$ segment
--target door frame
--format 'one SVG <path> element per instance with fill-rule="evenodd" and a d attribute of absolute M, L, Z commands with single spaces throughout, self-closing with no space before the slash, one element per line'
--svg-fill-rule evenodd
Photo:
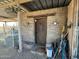
<path fill-rule="evenodd" d="M 37 34 L 36 31 L 37 33 L 36 29 L 37 30 L 36 26 L 37 28 L 36 24 L 37 20 L 42 18 L 46 18 L 46 22 L 48 21 L 47 20 L 47 16 L 43 17 L 45 16 L 41 17 L 35 17 L 34 19 L 35 25 L 34 23 L 35 31 L 35 44 L 37 44 Z M 47 28 L 46 30 L 46 36 L 44 37 L 47 37 Z M 47 27 L 47 23 L 46 24 L 46 28 Z M 45 40 L 46 40 L 46 39 L 45 38 Z M 45 43 L 46 45 L 46 42 Z"/>

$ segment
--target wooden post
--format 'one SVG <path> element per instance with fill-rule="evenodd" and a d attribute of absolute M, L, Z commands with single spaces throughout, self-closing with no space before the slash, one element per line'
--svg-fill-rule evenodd
<path fill-rule="evenodd" d="M 77 8 L 76 17 L 76 36 L 75 34 L 76 39 L 77 49 L 77 59 L 78 59 L 78 50 L 79 46 L 78 48 L 79 44 L 78 46 L 79 42 L 78 35 L 79 31 L 78 20 L 78 15 L 79 7 L 78 9 L 79 5 L 79 0 L 77 0 L 77 6 L 76 10 Z"/>
<path fill-rule="evenodd" d="M 5 41 L 6 35 L 6 29 L 5 31 L 6 25 L 6 21 L 3 25 L 3 29 L 4 37 L 4 45 L 6 45 L 6 39 Z"/>
<path fill-rule="evenodd" d="M 14 35 L 13 31 L 14 33 L 14 28 L 10 29 L 12 30 L 11 34 L 12 36 L 13 46 L 12 46 L 14 49 Z"/>
<path fill-rule="evenodd" d="M 19 43 L 19 52 L 22 52 L 22 42 L 21 31 L 21 19 L 20 15 L 21 17 L 21 13 L 20 10 L 17 14 L 18 26 L 18 31 Z"/>
<path fill-rule="evenodd" d="M 78 5 L 79 1 L 79 0 L 74 0 L 76 1 L 75 4 L 75 8 L 74 13 L 75 11 L 74 18 L 75 16 L 74 21 L 75 19 L 74 24 L 73 31 L 74 29 L 73 34 L 73 39 L 74 43 L 72 43 L 73 47 L 72 45 L 72 59 L 78 59 L 77 55 L 78 53 L 78 45 L 79 41 L 78 36 L 78 29 L 79 31 L 78 26 L 78 9 L 79 5 L 78 7 L 79 3 Z"/>

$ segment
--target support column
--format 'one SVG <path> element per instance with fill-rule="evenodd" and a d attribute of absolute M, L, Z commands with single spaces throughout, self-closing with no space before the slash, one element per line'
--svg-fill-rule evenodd
<path fill-rule="evenodd" d="M 18 31 L 19 43 L 19 52 L 22 52 L 22 41 L 21 30 L 21 14 L 20 10 L 17 14 L 18 26 Z"/>
<path fill-rule="evenodd" d="M 75 43 L 72 43 L 72 59 L 78 59 L 79 58 L 78 53 L 78 51 L 79 47 L 78 49 L 79 44 L 78 46 L 79 42 L 78 35 L 78 29 L 79 31 L 78 26 L 78 13 L 79 7 L 78 9 L 79 5 L 78 7 L 79 3 L 79 0 L 74 0 L 76 1 L 75 4 L 75 11 L 74 18 L 75 16 L 74 21 L 75 19 L 74 24 L 73 31 L 74 29 L 73 34 L 73 42 Z"/>

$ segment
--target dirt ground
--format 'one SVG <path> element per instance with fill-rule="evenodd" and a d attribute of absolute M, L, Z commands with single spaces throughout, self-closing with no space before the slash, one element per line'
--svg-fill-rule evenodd
<path fill-rule="evenodd" d="M 39 54 L 29 50 L 23 49 L 23 52 L 19 53 L 18 54 L 17 50 L 11 49 L 1 49 L 3 50 L 0 49 L 0 53 L 1 53 L 0 55 L 0 59 L 46 59 L 46 56 L 44 54 L 40 54 L 39 52 Z M 2 52 L 1 51 L 4 51 Z"/>

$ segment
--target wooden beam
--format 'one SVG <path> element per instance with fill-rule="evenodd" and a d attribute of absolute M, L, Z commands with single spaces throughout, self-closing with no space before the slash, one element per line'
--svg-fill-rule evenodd
<path fill-rule="evenodd" d="M 44 10 L 35 11 L 31 12 L 29 12 L 25 15 L 28 17 L 34 17 L 39 16 L 52 15 L 53 13 L 53 15 L 57 13 L 61 13 L 59 14 L 64 13 L 66 13 L 64 12 L 68 10 L 65 10 L 68 8 L 66 7 L 62 7 L 60 8 L 56 8 Z"/>
<path fill-rule="evenodd" d="M 3 18 L 0 18 L 0 22 L 6 22 L 4 21 L 9 22 L 16 22 L 17 21 L 16 18 L 7 19 Z"/>
<path fill-rule="evenodd" d="M 32 2 L 32 0 L 18 0 L 19 2 L 19 4 L 30 2 Z"/>
<path fill-rule="evenodd" d="M 14 6 L 15 5 L 25 3 L 33 1 L 31 0 L 15 0 L 14 2 L 10 2 L 5 4 L 0 5 L 0 8 L 5 8 L 10 6 Z"/>

